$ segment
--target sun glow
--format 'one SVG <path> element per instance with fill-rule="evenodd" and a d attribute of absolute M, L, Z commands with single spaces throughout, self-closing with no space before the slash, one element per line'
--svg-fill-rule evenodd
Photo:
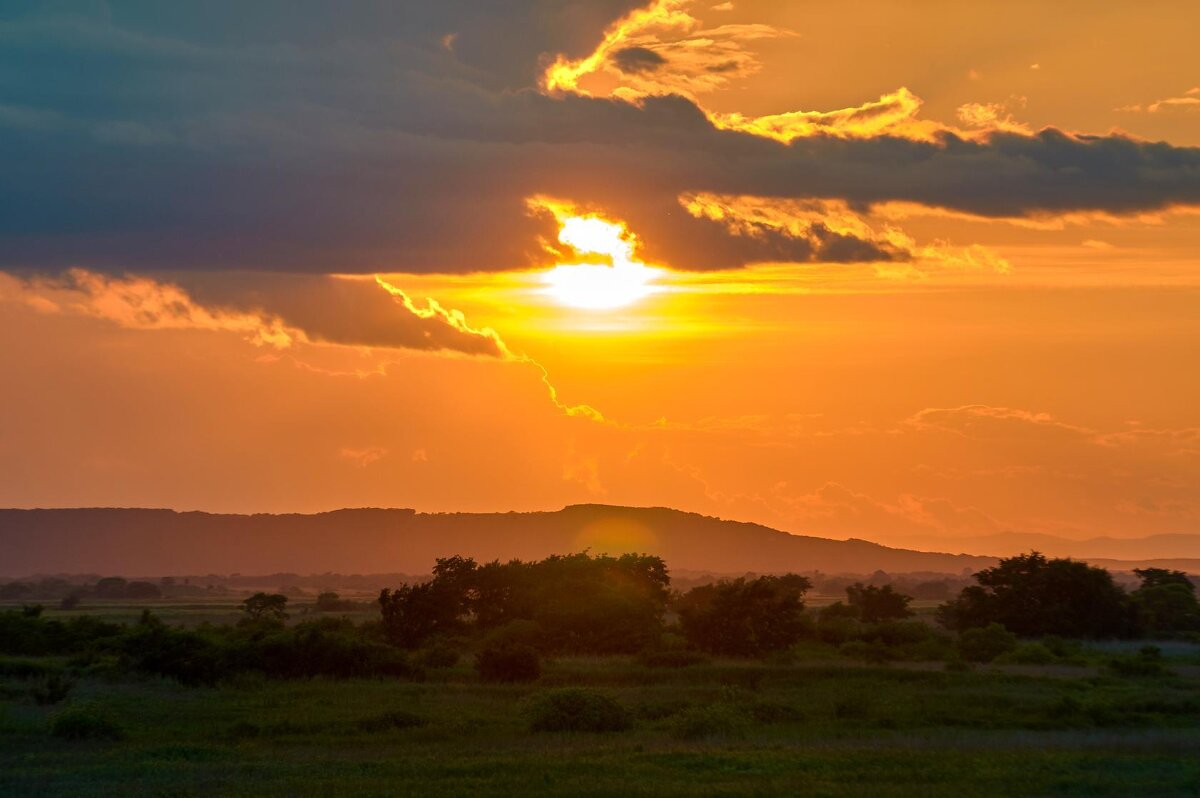
<path fill-rule="evenodd" d="M 531 209 L 553 213 L 559 225 L 558 242 L 569 247 L 573 256 L 582 256 L 581 262 L 561 263 L 541 276 L 545 294 L 562 305 L 589 310 L 605 310 L 628 306 L 662 289 L 656 282 L 664 270 L 648 266 L 635 258 L 636 238 L 623 223 L 609 221 L 595 214 L 578 215 L 571 205 L 543 198 L 529 200 Z M 560 258 L 571 256 L 551 246 L 550 251 Z"/>

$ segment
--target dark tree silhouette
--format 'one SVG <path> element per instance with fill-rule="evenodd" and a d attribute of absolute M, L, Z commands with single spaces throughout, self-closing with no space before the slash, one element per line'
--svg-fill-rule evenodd
<path fill-rule="evenodd" d="M 750 580 L 743 578 L 722 581 L 694 588 L 678 600 L 676 605 L 683 633 L 690 644 L 709 653 L 739 656 L 756 656 L 785 649 L 799 640 L 805 629 L 803 597 L 811 585 L 808 579 L 793 574 L 782 576 L 765 576 Z"/>
<path fill-rule="evenodd" d="M 282 622 L 287 619 L 286 607 L 288 599 L 283 594 L 268 594 L 264 592 L 258 592 L 242 602 L 244 612 L 247 620 L 254 622 Z"/>
<path fill-rule="evenodd" d="M 1200 630 L 1200 605 L 1197 601 L 1194 585 L 1184 572 L 1157 568 L 1135 569 L 1135 573 L 1141 580 L 1141 586 L 1130 595 L 1138 614 L 1138 621 L 1145 632 L 1157 634 Z"/>
<path fill-rule="evenodd" d="M 857 583 L 846 588 L 847 597 L 849 606 L 857 609 L 858 616 L 863 622 L 872 623 L 889 620 L 898 620 L 914 615 L 908 606 L 913 597 L 896 592 L 891 585 L 878 586 Z"/>
<path fill-rule="evenodd" d="M 661 558 L 632 554 L 615 557 L 580 554 L 552 556 L 538 562 L 492 562 L 480 566 L 473 559 L 457 557 L 437 560 L 430 582 L 381 591 L 380 601 L 386 638 L 395 645 L 414 649 L 432 636 L 493 629 L 517 621 L 533 622 L 538 630 L 538 646 L 547 650 L 584 653 L 616 653 L 638 651 L 659 634 L 668 597 L 669 578 Z"/>
<path fill-rule="evenodd" d="M 1068 559 L 1048 559 L 1038 552 L 1003 559 L 997 566 L 978 572 L 973 576 L 979 584 L 964 588 L 957 598 L 939 607 L 938 618 L 948 628 L 960 630 L 987 626 L 994 622 L 1021 636 L 1109 637 L 1130 635 L 1136 630 L 1129 598 L 1106 570 Z"/>

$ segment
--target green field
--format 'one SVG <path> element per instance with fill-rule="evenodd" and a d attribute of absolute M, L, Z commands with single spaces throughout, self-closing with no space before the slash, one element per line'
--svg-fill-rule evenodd
<path fill-rule="evenodd" d="M 39 680 L 8 675 L 0 682 L 0 794 L 7 796 L 151 796 L 766 795 L 1200 795 L 1200 680 L 1193 650 L 1170 654 L 1171 673 L 1150 678 L 1118 678 L 1095 666 L 990 666 L 959 672 L 932 663 L 866 667 L 814 648 L 788 663 L 718 661 L 677 669 L 647 668 L 627 658 L 562 658 L 549 663 L 539 683 L 517 686 L 482 685 L 466 658 L 453 668 L 430 670 L 424 682 L 243 679 L 214 688 L 187 688 L 165 681 L 81 677 L 67 701 L 39 707 L 30 696 Z M 608 733 L 537 733 L 529 728 L 530 699 L 563 685 L 582 685 L 616 698 L 635 718 L 631 729 Z M 112 719 L 126 735 L 118 741 L 69 741 L 50 735 L 55 716 L 83 706 Z"/>

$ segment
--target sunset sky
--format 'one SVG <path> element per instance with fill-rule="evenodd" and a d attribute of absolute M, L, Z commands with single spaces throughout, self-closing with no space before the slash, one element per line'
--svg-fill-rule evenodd
<path fill-rule="evenodd" d="M 1195 2 L 840 2 L 568 0 L 389 2 L 96 0 L 76 3 L 11 0 L 0 5 L 0 495 L 0 506 L 145 506 L 253 513 L 384 505 L 430 511 L 533 510 L 584 502 L 668 506 L 809 534 L 902 544 L 1014 531 L 1078 538 L 1200 531 L 1200 9 Z"/>

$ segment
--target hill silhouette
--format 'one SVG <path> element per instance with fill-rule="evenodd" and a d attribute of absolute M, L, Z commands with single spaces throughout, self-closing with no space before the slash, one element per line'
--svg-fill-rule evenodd
<path fill-rule="evenodd" d="M 320 572 L 373 573 L 388 571 L 426 573 L 436 557 L 461 554 L 485 560 L 533 559 L 590 548 L 594 553 L 634 551 L 662 555 L 673 569 L 724 573 L 802 571 L 851 573 L 932 571 L 956 574 L 994 564 L 994 558 L 910 551 L 859 540 L 840 541 L 793 535 L 756 524 L 724 520 L 666 508 L 633 508 L 589 504 L 569 506 L 556 512 L 426 514 L 407 509 L 347 509 L 315 514 L 217 514 L 156 509 L 107 508 L 0 510 L 0 573 L 10 577 L 52 572 L 122 574 Z"/>
<path fill-rule="evenodd" d="M 435 558 L 460 554 L 481 560 L 534 559 L 588 549 L 595 553 L 633 551 L 661 555 L 675 570 L 734 574 L 820 571 L 831 574 L 936 572 L 962 575 L 995 564 L 995 557 L 898 549 L 862 540 L 835 540 L 791 534 L 756 524 L 726 520 L 665 508 L 640 508 L 587 504 L 550 512 L 466 513 L 427 514 L 408 509 L 347 509 L 315 514 L 219 514 L 153 509 L 107 508 L 0 510 L 0 576 L 25 576 L 41 573 L 94 573 L 136 575 L 192 573 L 428 573 Z M 1128 569 L 1140 562 L 1107 560 L 1105 566 Z M 1177 561 L 1174 566 L 1195 570 L 1196 562 Z"/>

